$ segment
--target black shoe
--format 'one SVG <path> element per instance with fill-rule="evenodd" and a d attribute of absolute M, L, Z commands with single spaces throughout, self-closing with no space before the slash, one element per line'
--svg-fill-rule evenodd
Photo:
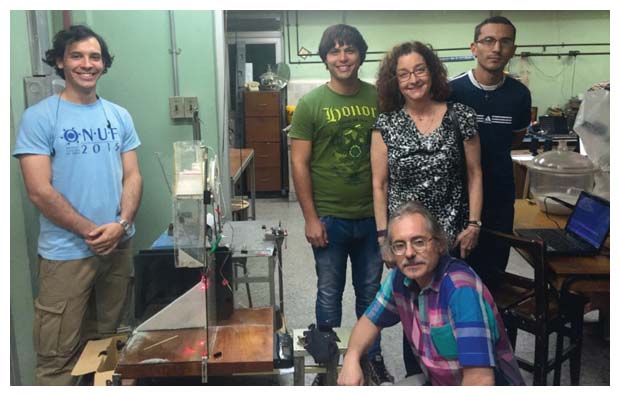
<path fill-rule="evenodd" d="M 324 373 L 320 373 L 316 375 L 312 383 L 312 386 L 325 386 L 326 382 L 326 374 Z"/>
<path fill-rule="evenodd" d="M 390 374 L 385 366 L 382 356 L 380 354 L 368 358 L 368 364 L 364 365 L 365 382 L 369 385 L 392 385 L 394 382 L 394 377 Z"/>

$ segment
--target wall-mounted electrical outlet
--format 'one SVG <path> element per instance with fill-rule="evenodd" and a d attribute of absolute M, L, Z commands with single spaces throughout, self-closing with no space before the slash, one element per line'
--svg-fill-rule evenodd
<path fill-rule="evenodd" d="M 185 118 L 193 118 L 194 114 L 194 112 L 198 110 L 198 98 L 194 96 L 195 97 L 184 97 L 184 108 Z"/>
<path fill-rule="evenodd" d="M 180 96 L 169 96 L 170 116 L 174 119 L 185 118 L 184 98 Z"/>

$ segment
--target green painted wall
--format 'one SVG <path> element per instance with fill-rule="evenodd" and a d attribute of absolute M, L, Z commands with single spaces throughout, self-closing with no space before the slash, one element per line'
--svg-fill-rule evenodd
<path fill-rule="evenodd" d="M 160 153 L 169 182 L 172 183 L 172 143 L 179 140 L 192 140 L 193 127 L 190 121 L 173 121 L 169 116 L 169 96 L 173 96 L 173 84 L 169 19 L 167 11 L 89 11 L 80 13 L 74 18 L 74 23 L 89 21 L 90 26 L 105 39 L 115 59 L 112 67 L 101 80 L 98 90 L 100 95 L 128 109 L 132 116 L 142 144 L 138 151 L 140 167 L 144 182 L 143 198 L 136 222 L 138 230 L 134 239 L 134 249 L 146 248 L 165 230 L 172 217 L 172 201 L 160 166 L 155 153 Z M 201 127 L 203 140 L 208 146 L 217 147 L 216 86 L 214 61 L 213 16 L 211 11 L 174 11 L 177 45 L 181 52 L 178 58 L 179 90 L 181 96 L 198 96 L 199 114 L 203 121 Z"/>
<path fill-rule="evenodd" d="M 11 365 L 16 365 L 12 368 L 18 371 L 20 383 L 26 385 L 34 383 L 34 370 L 35 364 L 32 340 L 33 306 L 33 286 L 35 277 L 36 259 L 36 239 L 39 227 L 36 213 L 33 206 L 29 203 L 21 177 L 18 160 L 10 158 L 10 289 L 11 295 L 10 306 L 12 326 L 15 330 L 11 335 L 11 343 L 18 352 L 17 356 L 11 355 Z M 10 138 L 11 150 L 14 146 L 18 123 L 24 108 L 23 84 L 21 79 L 14 76 L 31 74 L 31 68 L 29 52 L 24 50 L 24 46 L 10 46 L 10 71 L 11 75 L 10 84 L 11 93 L 10 108 Z M 27 39 L 26 13 L 22 11 L 10 11 L 10 32 L 11 38 Z"/>
<path fill-rule="evenodd" d="M 296 57 L 297 39 L 299 44 L 312 52 L 318 52 L 318 46 L 322 33 L 327 26 L 338 23 L 346 23 L 356 26 L 364 36 L 369 46 L 369 51 L 387 51 L 394 45 L 410 39 L 432 44 L 434 48 L 468 48 L 473 38 L 474 27 L 485 18 L 491 15 L 490 11 L 298 11 L 299 37 L 296 36 L 294 11 L 288 13 L 291 30 L 284 35 L 291 39 L 292 62 L 304 62 L 302 58 Z M 527 60 L 516 56 L 509 64 L 510 72 L 520 76 L 532 92 L 533 106 L 539 106 L 539 111 L 544 111 L 550 106 L 564 105 L 569 98 L 584 92 L 595 83 L 610 79 L 610 55 L 571 57 L 531 57 Z M 501 15 L 508 17 L 517 26 L 517 44 L 610 43 L 610 24 L 609 11 L 500 11 Z M 318 79 L 327 79 L 327 73 L 323 64 L 303 65 L 291 64 L 291 80 Z M 609 46 L 588 47 L 582 46 L 569 48 L 551 47 L 546 49 L 547 53 L 566 53 L 569 49 L 584 52 L 609 52 Z M 449 76 L 454 76 L 475 66 L 475 61 L 447 63 Z M 368 62 L 362 66 L 360 74 L 362 78 L 375 81 L 379 62 Z M 470 50 L 460 51 L 441 51 L 439 56 L 471 56 Z M 367 59 L 382 59 L 380 54 L 370 54 Z M 543 52 L 542 48 L 522 49 L 531 52 Z M 306 61 L 321 61 L 317 57 L 309 57 Z M 284 47 L 288 52 L 288 41 Z"/>

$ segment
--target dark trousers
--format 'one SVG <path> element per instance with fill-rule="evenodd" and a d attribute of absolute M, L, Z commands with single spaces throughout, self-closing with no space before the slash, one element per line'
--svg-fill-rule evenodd
<path fill-rule="evenodd" d="M 405 366 L 406 372 L 406 378 L 413 375 L 422 373 L 419 363 L 412 351 L 411 346 L 403 331 L 403 358 Z"/>
<path fill-rule="evenodd" d="M 498 245 L 491 240 L 485 234 L 481 234 L 477 246 L 465 260 L 476 272 L 481 278 L 487 287 L 493 286 L 493 273 L 498 271 L 501 272 L 505 271 L 508 263 L 510 247 L 506 245 Z M 493 230 L 508 234 L 512 234 L 513 230 L 514 212 L 514 203 L 512 202 L 502 205 L 498 205 L 491 208 L 483 208 L 481 219 L 484 228 Z"/>

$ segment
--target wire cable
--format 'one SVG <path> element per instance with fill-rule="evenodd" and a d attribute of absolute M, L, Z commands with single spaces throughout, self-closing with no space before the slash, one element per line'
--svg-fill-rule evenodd
<path fill-rule="evenodd" d="M 546 217 L 554 223 L 558 229 L 561 229 L 560 225 L 552 218 L 549 215 L 547 204 L 547 199 L 549 199 L 548 195 L 547 197 L 546 195 L 543 201 L 543 202 L 545 209 L 545 213 Z"/>

